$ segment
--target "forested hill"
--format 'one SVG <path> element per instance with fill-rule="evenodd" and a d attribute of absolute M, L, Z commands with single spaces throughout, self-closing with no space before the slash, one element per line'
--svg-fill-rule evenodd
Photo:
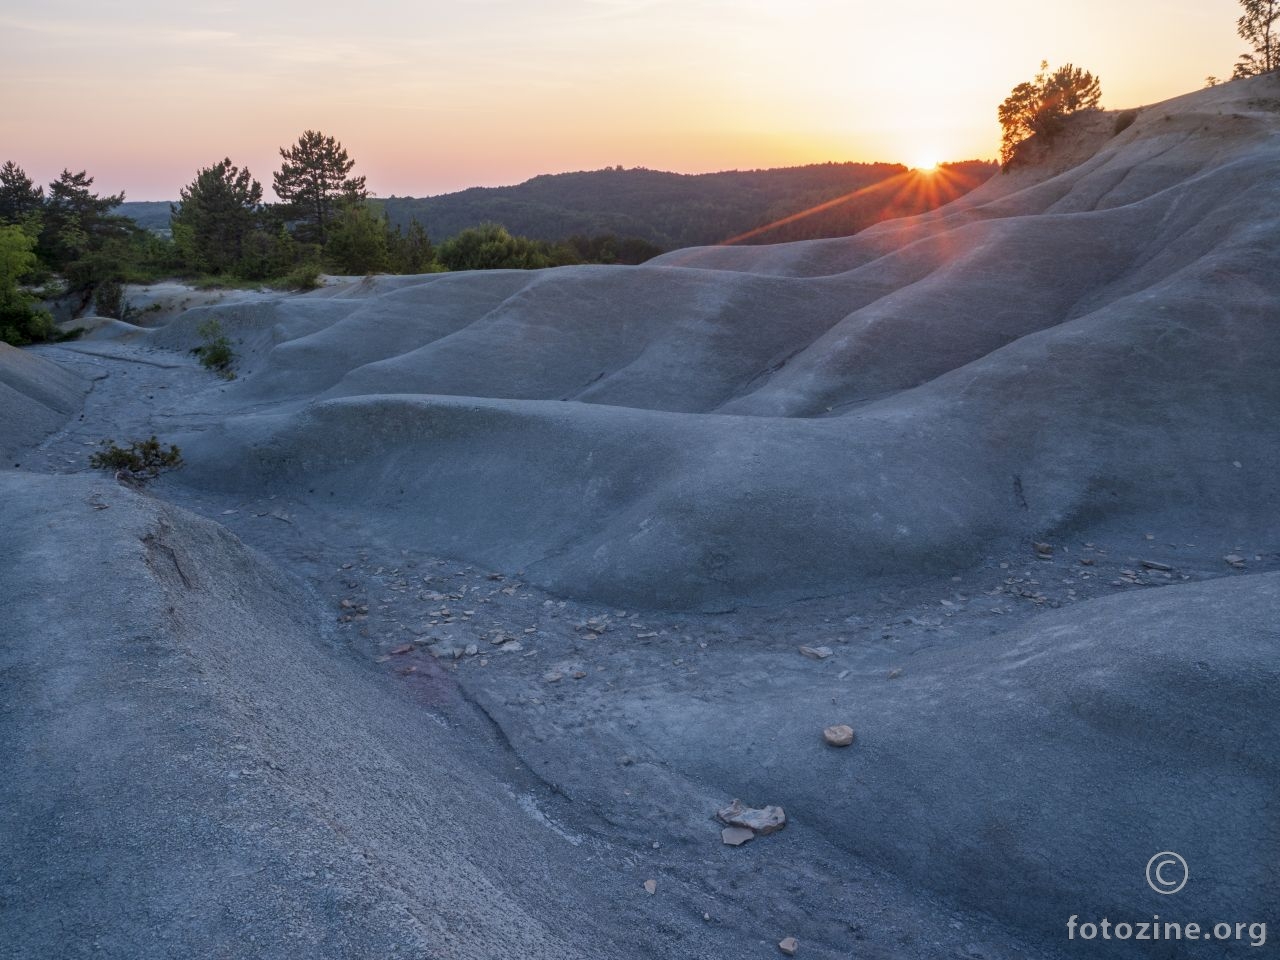
<path fill-rule="evenodd" d="M 437 243 L 484 222 L 499 223 L 514 234 L 555 242 L 574 235 L 636 237 L 666 249 L 719 243 L 739 237 L 738 242 L 766 243 L 849 235 L 882 220 L 919 213 L 956 198 L 989 178 L 998 169 L 994 163 L 974 161 L 947 165 L 934 174 L 913 174 L 900 164 L 829 163 L 789 168 L 688 175 L 641 169 L 610 169 L 539 176 L 516 186 L 472 189 L 426 198 L 393 197 L 371 202 L 385 211 L 393 225 L 406 226 L 416 218 Z M 126 202 L 117 211 L 155 232 L 169 231 L 168 202 Z"/>
<path fill-rule="evenodd" d="M 126 201 L 111 212 L 133 219 L 142 228 L 157 233 L 168 234 L 170 230 L 170 221 L 171 205 L 169 201 Z"/>
<path fill-rule="evenodd" d="M 613 169 L 539 176 L 516 186 L 472 189 L 428 198 L 389 198 L 381 202 L 392 224 L 405 225 L 417 218 L 437 242 L 484 222 L 497 222 L 515 234 L 550 240 L 605 234 L 644 239 L 665 249 L 720 243 L 842 198 L 849 199 L 747 238 L 741 242 L 766 243 L 852 234 L 884 219 L 918 213 L 954 199 L 989 178 L 997 170 L 996 164 L 975 161 L 948 166 L 933 175 L 916 175 L 897 164 L 830 163 L 790 168 L 686 175 L 643 169 Z"/>

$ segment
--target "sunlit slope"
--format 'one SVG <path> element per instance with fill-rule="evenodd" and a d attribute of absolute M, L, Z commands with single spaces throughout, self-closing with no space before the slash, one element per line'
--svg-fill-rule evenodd
<path fill-rule="evenodd" d="M 1119 135 L 1112 115 L 1083 118 L 1040 166 L 1006 175 L 932 215 L 884 224 L 851 238 L 767 247 L 689 250 L 641 268 L 575 268 L 539 273 L 491 273 L 366 282 L 319 297 L 191 312 L 157 336 L 160 344 L 183 345 L 211 311 L 244 343 L 244 373 L 220 401 L 249 413 L 188 439 L 190 481 L 222 487 L 310 489 L 330 503 L 359 503 L 401 535 L 502 568 L 518 568 L 563 591 L 658 604 L 697 604 L 778 591 L 829 590 L 868 574 L 950 566 L 981 556 L 991 544 L 1114 520 L 1170 528 L 1275 530 L 1278 511 L 1276 422 L 1280 406 L 1280 250 L 1275 225 L 1280 214 L 1280 83 L 1263 78 L 1221 86 L 1147 108 Z"/>

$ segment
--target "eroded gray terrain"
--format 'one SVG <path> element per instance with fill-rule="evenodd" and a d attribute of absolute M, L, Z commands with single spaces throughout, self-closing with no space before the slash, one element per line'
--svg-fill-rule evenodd
<path fill-rule="evenodd" d="M 1066 918 L 1272 921 L 1278 890 L 1276 795 L 1280 332 L 1276 81 L 1259 78 L 1149 107 L 1119 136 L 1106 115 L 1083 122 L 1047 166 L 1003 177 L 939 212 L 836 241 L 676 252 L 650 266 L 373 279 L 305 295 L 196 306 L 149 331 L 106 325 L 78 344 L 1 353 L 5 618 L 0 880 L 1 956 L 765 957 L 792 935 L 806 958 L 1104 956 L 1108 945 L 1066 941 Z M 139 493 L 86 466 L 97 441 L 151 435 L 180 444 L 188 465 Z M 787 808 L 785 831 L 725 847 L 714 812 L 733 798 Z M 210 315 L 237 341 L 238 379 L 228 384 L 197 368 L 186 352 Z M 1176 899 L 1155 895 L 1142 876 L 1149 856 L 1170 848 L 1188 858 L 1194 879 Z M 1235 955 L 1241 944 L 1180 943 L 1158 956 Z M 853 747 L 828 748 L 821 730 L 841 722 L 858 731 Z"/>

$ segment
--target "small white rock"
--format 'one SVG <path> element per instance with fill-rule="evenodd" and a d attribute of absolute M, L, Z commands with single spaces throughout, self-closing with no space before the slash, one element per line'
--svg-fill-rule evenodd
<path fill-rule="evenodd" d="M 822 732 L 826 743 L 834 747 L 849 747 L 855 740 L 855 731 L 847 725 L 835 725 L 827 728 Z"/>
<path fill-rule="evenodd" d="M 726 845 L 737 847 L 742 845 L 754 839 L 755 835 L 754 831 L 741 827 L 727 827 L 722 830 L 722 842 Z"/>

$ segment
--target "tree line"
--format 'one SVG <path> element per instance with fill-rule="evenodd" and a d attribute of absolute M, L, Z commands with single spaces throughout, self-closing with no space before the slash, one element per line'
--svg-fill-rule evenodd
<path fill-rule="evenodd" d="M 392 223 L 405 225 L 416 217 L 432 225 L 432 233 L 445 238 L 479 222 L 500 222 L 514 232 L 553 241 L 579 235 L 611 234 L 644 240 L 663 249 L 713 244 L 846 198 L 852 198 L 819 220 L 809 216 L 790 221 L 789 240 L 850 235 L 894 214 L 885 194 L 874 190 L 880 184 L 891 190 L 909 170 L 896 163 L 822 163 L 777 169 L 724 171 L 701 174 L 681 174 L 642 168 L 613 168 L 542 175 L 513 186 L 475 188 L 428 198 L 392 197 L 378 201 Z M 985 179 L 995 170 L 974 168 L 972 174 Z"/>
<path fill-rule="evenodd" d="M 1068 64 L 1050 72 L 1048 62 L 1042 62 L 1040 72 L 1032 81 L 1019 84 L 998 108 L 998 118 L 1002 128 L 1001 163 L 1005 171 L 1029 159 L 1028 147 L 1033 142 L 1049 146 L 1065 127 L 1067 118 L 1075 113 L 1100 109 L 1101 81 L 1089 72 Z M 1280 0 L 1238 0 L 1243 11 L 1237 20 L 1237 34 L 1251 48 L 1241 55 L 1233 69 L 1233 78 L 1240 79 L 1280 72 Z M 1136 111 L 1126 111 L 1117 117 L 1116 133 L 1120 132 L 1136 118 Z M 1207 79 L 1211 87 L 1220 81 L 1212 76 Z"/>
<path fill-rule="evenodd" d="M 292 145 L 280 149 L 280 166 L 271 179 L 279 203 L 265 203 L 262 183 L 228 157 L 198 171 L 169 210 L 170 238 L 148 231 L 116 212 L 125 194 L 100 194 L 87 172 L 65 170 L 46 188 L 37 184 L 12 160 L 0 167 L 0 341 L 18 345 L 58 338 L 58 331 L 39 301 L 55 295 L 71 297 L 75 315 L 92 306 L 99 315 L 124 319 L 129 315 L 123 285 L 176 277 L 214 283 L 267 283 L 290 289 L 313 289 L 323 271 L 346 275 L 378 273 L 418 274 L 448 270 L 516 268 L 529 269 L 594 262 L 641 262 L 663 251 L 654 245 L 617 236 L 576 236 L 554 243 L 516 236 L 493 222 L 471 227 L 437 247 L 418 220 L 392 225 L 368 193 L 364 176 L 352 176 L 354 161 L 336 138 L 308 129 Z"/>

